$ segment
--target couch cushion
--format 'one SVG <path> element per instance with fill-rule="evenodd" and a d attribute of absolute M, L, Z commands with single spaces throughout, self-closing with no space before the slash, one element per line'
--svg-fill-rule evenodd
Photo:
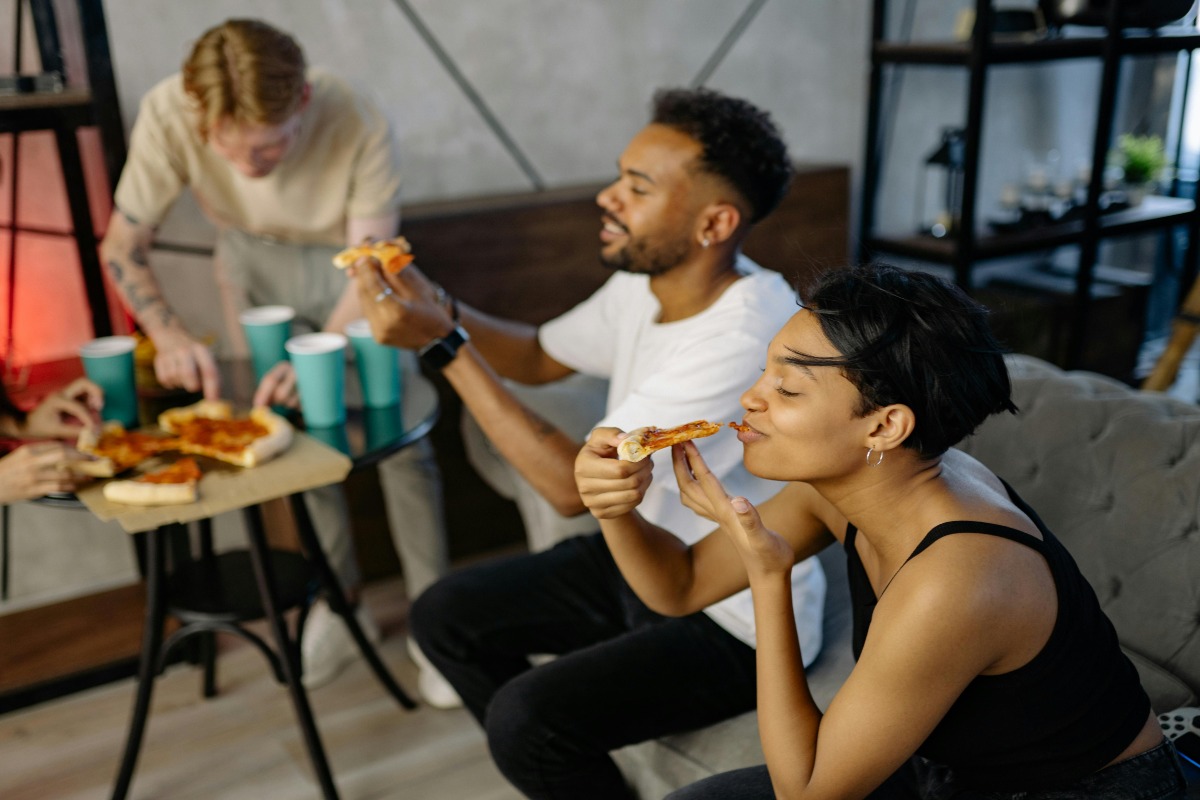
<path fill-rule="evenodd" d="M 962 445 L 1004 479 L 1037 511 L 1075 558 L 1116 628 L 1123 646 L 1176 681 L 1146 677 L 1146 687 L 1157 709 L 1177 707 L 1180 684 L 1195 696 L 1200 687 L 1200 409 L 1160 394 L 1135 391 L 1112 379 L 1085 372 L 1067 372 L 1025 355 L 1009 357 L 1015 400 L 1022 413 L 993 417 Z"/>

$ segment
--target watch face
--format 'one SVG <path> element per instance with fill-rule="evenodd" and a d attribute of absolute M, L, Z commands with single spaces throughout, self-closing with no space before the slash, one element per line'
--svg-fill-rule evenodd
<path fill-rule="evenodd" d="M 445 337 L 435 340 L 420 351 L 419 357 L 423 363 L 431 368 L 440 370 L 452 361 L 461 347 L 469 338 L 465 331 L 460 327 L 456 327 Z"/>

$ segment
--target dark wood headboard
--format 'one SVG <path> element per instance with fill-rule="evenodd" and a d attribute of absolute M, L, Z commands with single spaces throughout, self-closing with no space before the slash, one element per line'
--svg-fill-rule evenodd
<path fill-rule="evenodd" d="M 401 230 L 411 242 L 422 270 L 472 307 L 507 318 L 539 324 L 561 314 L 591 294 L 610 275 L 598 262 L 600 212 L 594 200 L 603 185 L 589 185 L 529 193 L 406 206 Z M 798 164 L 795 182 L 778 209 L 751 232 L 744 249 L 746 254 L 764 266 L 778 270 L 794 282 L 804 282 L 820 269 L 847 264 L 849 236 L 849 169 L 843 165 Z"/>

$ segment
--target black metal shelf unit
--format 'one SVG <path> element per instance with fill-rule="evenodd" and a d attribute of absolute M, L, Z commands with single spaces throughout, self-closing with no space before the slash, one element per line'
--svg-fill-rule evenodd
<path fill-rule="evenodd" d="M 26 92 L 0 95 L 0 133 L 12 133 L 10 177 L 12 223 L 4 226 L 11 231 L 7 285 L 8 319 L 11 326 L 15 293 L 15 259 L 17 234 L 23 232 L 72 236 L 76 243 L 95 336 L 111 335 L 112 327 L 77 136 L 78 129 L 94 125 L 99 129 L 110 186 L 114 185 L 124 165 L 126 146 L 111 62 L 106 23 L 101 0 L 76 0 L 89 88 Z M 20 133 L 29 131 L 52 131 L 55 136 L 71 219 L 70 233 L 29 228 L 19 225 L 17 197 Z M 58 28 L 52 4 L 45 0 L 29 0 L 39 27 L 39 50 L 43 68 L 61 73 L 63 58 L 59 47 Z"/>
<path fill-rule="evenodd" d="M 969 42 L 898 43 L 886 40 L 887 0 L 874 0 L 865 156 L 859 238 L 859 260 L 866 261 L 880 254 L 892 254 L 951 267 L 958 284 L 970 290 L 972 270 L 980 261 L 1078 244 L 1079 254 L 1074 283 L 1074 307 L 1068 337 L 1066 366 L 1076 366 L 1087 337 L 1087 320 L 1099 245 L 1105 238 L 1153 231 L 1184 224 L 1188 232 L 1183 285 L 1188 285 L 1195 270 L 1200 239 L 1200 209 L 1189 199 L 1152 197 L 1136 208 L 1114 213 L 1100 213 L 1103 177 L 1113 134 L 1118 79 L 1122 61 L 1129 56 L 1190 52 L 1200 47 L 1200 33 L 1193 27 L 1180 26 L 1152 31 L 1121 28 L 1119 0 L 1111 3 L 1105 28 L 1097 34 L 1024 41 L 994 38 L 992 0 L 976 0 L 974 29 Z M 976 230 L 976 207 L 985 94 L 989 69 L 997 65 L 1046 62 L 1071 59 L 1097 59 L 1102 67 L 1088 190 L 1080 218 L 1068 222 L 1022 232 L 985 235 Z M 968 70 L 968 87 L 963 153 L 962 194 L 959 229 L 947 237 L 882 235 L 876 232 L 876 206 L 881 169 L 881 113 L 884 69 L 904 65 L 941 66 Z"/>

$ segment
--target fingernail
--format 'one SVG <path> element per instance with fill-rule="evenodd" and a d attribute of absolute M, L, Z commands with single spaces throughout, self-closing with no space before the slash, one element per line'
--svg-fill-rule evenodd
<path fill-rule="evenodd" d="M 743 497 L 736 497 L 732 499 L 731 503 L 734 509 L 739 513 L 746 513 L 750 510 L 750 506 L 747 500 Z"/>

